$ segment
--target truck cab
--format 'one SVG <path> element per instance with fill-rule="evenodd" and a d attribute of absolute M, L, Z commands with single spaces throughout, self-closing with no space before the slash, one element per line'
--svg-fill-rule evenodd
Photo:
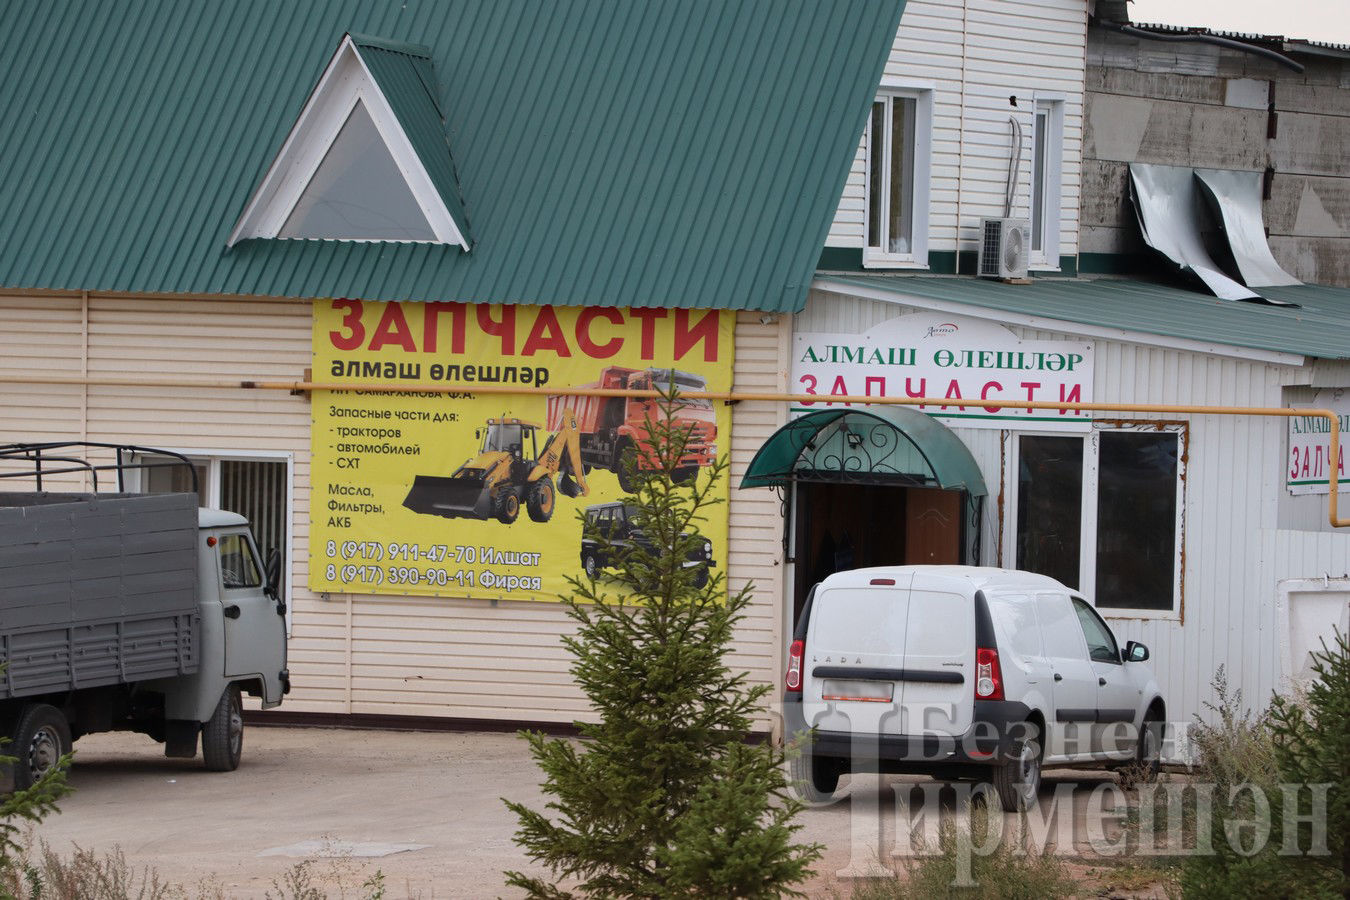
<path fill-rule="evenodd" d="M 184 679 L 171 694 L 169 718 L 186 718 L 204 722 L 227 684 L 236 684 L 249 696 L 259 697 L 263 709 L 278 706 L 289 687 L 286 653 L 285 605 L 278 597 L 277 586 L 255 544 L 246 519 L 227 510 L 199 509 L 198 584 L 202 622 L 202 665 L 195 679 Z"/>

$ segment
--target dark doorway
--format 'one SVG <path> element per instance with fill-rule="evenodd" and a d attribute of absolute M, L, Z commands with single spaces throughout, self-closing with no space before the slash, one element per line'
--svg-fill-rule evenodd
<path fill-rule="evenodd" d="M 965 491 L 890 485 L 797 482 L 795 486 L 795 573 L 793 622 L 797 620 L 811 587 L 835 571 L 885 565 L 926 564 L 960 564 L 965 562 L 963 550 Z"/>

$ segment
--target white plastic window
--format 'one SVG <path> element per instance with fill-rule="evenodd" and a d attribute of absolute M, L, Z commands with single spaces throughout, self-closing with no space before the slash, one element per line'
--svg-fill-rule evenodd
<path fill-rule="evenodd" d="M 1088 436 L 1015 434 L 1008 475 L 1013 497 L 1007 556 L 1017 568 L 1048 575 L 1088 596 L 1097 608 L 1172 619 L 1180 613 L 1184 509 L 1184 426 L 1141 424 L 1137 426 L 1093 430 Z"/>
<path fill-rule="evenodd" d="M 1031 263 L 1037 267 L 1057 268 L 1059 264 L 1061 185 L 1062 181 L 1063 100 L 1038 98 L 1035 103 L 1032 149 L 1031 180 Z"/>
<path fill-rule="evenodd" d="M 927 266 L 928 199 L 931 149 L 932 90 L 885 90 L 874 101 L 865 134 L 866 166 L 864 263 L 869 266 Z"/>

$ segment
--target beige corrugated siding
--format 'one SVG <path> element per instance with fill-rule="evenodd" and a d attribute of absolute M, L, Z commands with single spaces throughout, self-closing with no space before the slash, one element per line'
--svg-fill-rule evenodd
<path fill-rule="evenodd" d="M 569 674 L 571 660 L 558 639 L 576 629 L 557 604 L 502 600 L 494 605 L 482 600 L 359 596 L 334 599 L 334 604 L 352 605 L 354 621 L 351 661 L 351 713 L 380 713 L 565 722 L 587 717 L 586 701 Z M 744 402 L 732 410 L 730 534 L 732 538 L 727 571 L 733 592 L 753 581 L 756 599 L 739 630 L 730 664 L 751 672 L 756 681 L 776 682 L 781 662 L 781 513 L 778 498 L 768 490 L 736 491 L 734 486 L 763 440 L 785 420 L 783 404 Z M 737 320 L 733 382 L 736 390 L 775 391 L 784 389 L 786 319 L 762 324 L 759 314 L 742 313 Z"/>
<path fill-rule="evenodd" d="M 782 537 L 784 524 L 782 507 L 777 491 L 767 488 L 737 489 L 750 462 L 764 441 L 787 420 L 786 404 L 765 401 L 742 401 L 733 406 L 730 479 L 731 488 L 729 574 L 730 590 L 735 591 L 752 582 L 755 599 L 739 632 L 732 665 L 750 671 L 755 680 L 776 685 L 784 668 L 784 602 Z M 737 319 L 732 389 L 745 392 L 780 392 L 787 389 L 791 318 L 770 317 L 765 323 L 758 314 L 741 313 Z"/>
<path fill-rule="evenodd" d="M 0 295 L 0 374 L 82 376 L 84 350 L 83 302 L 80 297 L 48 297 L 40 299 Z M 36 385 L 17 389 L 7 385 L 0 394 L 4 399 L 0 407 L 0 434 L 10 434 L 13 427 L 36 431 L 52 440 L 80 439 L 84 428 L 83 387 L 52 385 Z"/>
<path fill-rule="evenodd" d="M 0 373 L 154 377 L 196 379 L 299 378 L 310 363 L 310 308 L 307 303 L 269 300 L 192 301 L 115 297 L 10 296 L 0 297 Z M 294 455 L 293 548 L 307 546 L 310 411 L 307 399 L 278 391 L 92 386 L 6 385 L 0 405 L 0 441 L 81 439 L 142 444 L 191 451 L 285 451 Z M 296 682 L 287 707 L 339 712 L 344 704 L 345 612 L 305 591 L 306 557 L 291 553 L 293 621 L 289 662 Z"/>
<path fill-rule="evenodd" d="M 311 410 L 308 399 L 279 391 L 7 384 L 0 405 L 0 442 L 69 439 L 120 441 L 188 451 L 280 451 L 292 454 L 294 467 L 291 586 L 293 627 L 289 650 L 294 689 L 283 708 L 297 712 L 391 714 L 566 723 L 587 714 L 584 698 L 573 682 L 559 637 L 574 630 L 560 605 L 544 603 L 351 595 L 318 596 L 307 590 Z M 311 312 L 308 303 L 270 300 L 191 301 L 120 297 L 12 296 L 0 296 L 0 373 L 217 379 L 299 379 L 311 362 Z M 733 491 L 730 515 L 733 538 L 728 570 L 734 590 L 752 579 L 756 586 L 754 606 L 739 632 L 732 665 L 749 669 L 757 680 L 776 681 L 780 667 L 781 519 L 778 500 L 771 491 Z M 734 378 L 738 390 L 781 390 L 785 385 L 786 320 L 761 323 L 758 314 L 742 314 L 737 326 Z M 734 407 L 731 446 L 733 486 L 763 439 L 775 429 L 785 413 L 778 403 L 745 403 Z"/>

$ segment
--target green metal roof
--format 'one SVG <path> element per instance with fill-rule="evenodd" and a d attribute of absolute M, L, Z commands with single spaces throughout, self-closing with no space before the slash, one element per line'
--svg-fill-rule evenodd
<path fill-rule="evenodd" d="M 905 297 L 959 304 L 1038 318 L 1238 347 L 1328 359 L 1350 359 L 1350 289 L 1312 285 L 1261 288 L 1262 292 L 1298 306 L 1278 306 L 1220 299 L 1207 294 L 1137 280 L 1033 278 L 1030 284 L 1010 284 L 970 277 L 909 277 L 903 276 L 819 274 L 819 287 L 847 292 L 851 288 L 884 291 L 903 303 Z"/>
<path fill-rule="evenodd" d="M 369 35 L 350 34 L 352 41 L 394 113 L 461 234 L 471 246 L 472 238 L 454 168 L 452 150 L 449 146 L 444 128 L 445 117 L 438 101 L 438 88 L 430 49 L 424 46 L 386 40 Z"/>
<path fill-rule="evenodd" d="M 904 0 L 664 0 L 638 3 L 603 0 L 250 0 L 201 4 L 164 0 L 0 3 L 7 52 L 0 59 L 0 198 L 0 288 L 277 296 L 794 310 L 801 307 L 900 18 Z M 366 34 L 366 59 L 404 43 L 429 47 L 430 65 L 407 53 L 416 72 L 433 71 L 445 135 L 420 135 L 419 141 L 448 140 L 475 243 L 471 252 L 444 245 L 250 239 L 227 251 L 228 236 L 344 33 Z"/>
<path fill-rule="evenodd" d="M 865 472 L 878 482 L 901 478 L 946 489 L 967 491 L 972 497 L 984 497 L 988 493 L 977 463 L 966 446 L 949 428 L 926 413 L 904 407 L 885 406 L 862 410 L 826 410 L 809 412 L 783 426 L 767 439 L 754 456 L 739 487 L 782 486 L 799 477 L 856 480 Z M 865 429 L 877 423 L 890 427 L 899 440 L 874 441 L 867 438 Z M 849 428 L 861 438 L 856 448 L 847 440 Z M 822 460 L 834 467 L 827 474 L 813 467 Z M 809 450 L 810 460 L 803 458 Z"/>

